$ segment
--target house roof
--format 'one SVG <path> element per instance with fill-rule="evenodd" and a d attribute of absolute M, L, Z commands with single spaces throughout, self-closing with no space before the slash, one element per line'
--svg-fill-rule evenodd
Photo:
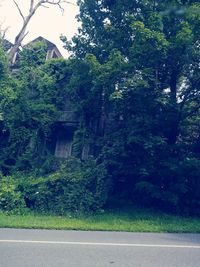
<path fill-rule="evenodd" d="M 5 39 L 2 40 L 3 49 L 6 51 L 8 51 L 13 45 L 11 42 Z"/>
<path fill-rule="evenodd" d="M 42 41 L 46 43 L 47 45 L 47 49 L 49 54 L 49 51 L 52 51 L 52 56 L 50 57 L 55 57 L 53 56 L 53 52 L 55 53 L 56 57 L 62 57 L 62 55 L 56 45 L 45 38 L 41 36 L 40 36 L 36 38 L 24 46 L 24 47 L 28 46 L 28 45 L 36 42 L 40 42 Z"/>

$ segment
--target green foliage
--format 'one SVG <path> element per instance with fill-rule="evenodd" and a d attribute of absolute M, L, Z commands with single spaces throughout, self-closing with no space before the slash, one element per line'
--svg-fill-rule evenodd
<path fill-rule="evenodd" d="M 15 180 L 11 177 L 3 177 L 0 173 L 0 209 L 9 212 L 18 212 L 22 213 L 25 208 L 25 204 L 22 193 L 18 191 L 17 184 Z"/>
<path fill-rule="evenodd" d="M 20 56 L 19 64 L 21 68 L 30 68 L 30 66 L 34 67 L 38 67 L 40 65 L 44 64 L 46 60 L 47 43 L 39 41 L 30 44 L 27 46 L 23 47 L 23 49 L 20 53 L 19 58 Z"/>
<path fill-rule="evenodd" d="M 27 205 L 35 209 L 63 213 L 67 210 L 80 211 L 96 210 L 105 204 L 108 194 L 108 177 L 112 176 L 112 193 L 114 197 L 172 210 L 177 212 L 198 213 L 199 207 L 199 184 L 200 136 L 199 123 L 200 119 L 199 90 L 200 86 L 199 65 L 200 54 L 199 37 L 200 22 L 199 5 L 196 1 L 156 1 L 148 0 L 136 1 L 126 0 L 103 1 L 79 0 L 80 9 L 79 20 L 82 26 L 77 35 L 69 41 L 62 37 L 69 49 L 74 53 L 69 60 L 60 59 L 45 61 L 45 44 L 36 43 L 22 51 L 17 72 L 11 77 L 8 70 L 5 54 L 0 50 L 0 147 L 1 151 L 0 160 L 1 169 L 6 174 L 18 171 L 34 172 L 33 178 L 24 179 L 21 186 Z M 84 158 L 83 154 L 85 146 L 101 165 L 91 161 L 68 160 L 56 173 L 53 167 L 58 165 L 54 158 L 49 157 L 48 145 L 51 141 L 56 125 L 62 125 L 58 121 L 60 111 L 73 109 L 79 116 L 80 123 L 75 131 L 72 150 L 75 156 Z"/>
<path fill-rule="evenodd" d="M 126 203 L 123 206 L 118 203 L 114 206 L 109 205 L 109 208 L 95 214 L 76 214 L 68 213 L 63 216 L 40 214 L 33 212 L 28 212 L 22 216 L 20 215 L 8 215 L 4 212 L 0 212 L 0 227 L 6 228 L 47 229 L 94 231 L 120 231 L 152 233 L 153 232 L 158 233 L 200 233 L 200 223 L 199 218 L 184 216 L 178 216 L 152 209 L 147 209 L 143 207 L 131 206 Z"/>
<path fill-rule="evenodd" d="M 117 1 L 91 1 L 79 1 L 80 11 L 79 19 L 82 24 L 78 34 L 70 41 L 64 40 L 67 46 L 74 54 L 74 66 L 78 66 L 74 73 L 72 87 L 74 100 L 79 103 L 79 110 L 82 116 L 82 127 L 85 131 L 95 142 L 95 148 L 99 159 L 103 161 L 113 181 L 113 192 L 116 198 L 126 198 L 162 208 L 171 209 L 175 211 L 196 212 L 199 208 L 197 194 L 192 201 L 191 192 L 196 190 L 193 184 L 199 189 L 197 180 L 200 154 L 199 149 L 199 77 L 199 30 L 200 26 L 199 5 L 194 1 Z"/>
<path fill-rule="evenodd" d="M 100 209 L 106 202 L 110 186 L 106 170 L 102 165 L 97 165 L 94 159 L 88 159 L 85 163 L 77 159 L 73 158 L 68 160 L 61 165 L 60 169 L 44 178 L 31 178 L 23 180 L 21 184 L 20 189 L 23 193 L 28 207 L 35 210 L 63 214 L 67 211 L 78 212 L 93 212 Z"/>
<path fill-rule="evenodd" d="M 185 158 L 172 158 L 161 162 L 157 164 L 157 169 L 152 172 L 151 176 L 143 177 L 135 186 L 135 193 L 138 198 L 143 194 L 142 203 L 152 203 L 161 208 L 164 207 L 177 212 L 183 211 L 188 214 L 198 214 L 199 216 L 200 201 L 198 192 L 200 187 L 199 179 L 200 171 L 200 161 L 195 158 L 196 157 L 188 156 Z"/>
<path fill-rule="evenodd" d="M 4 86 L 2 93 L 2 102 L 0 90 L 0 109 L 2 105 L 2 111 L 1 116 L 3 117 L 2 128 L 2 141 L 0 140 L 0 148 L 2 143 L 2 152 L 0 156 L 1 170 L 6 174 L 16 171 L 39 169 L 44 163 L 49 154 L 46 144 L 51 133 L 51 127 L 59 116 L 59 112 L 63 110 L 66 99 L 67 91 L 67 85 L 70 74 L 70 70 L 68 62 L 63 59 L 55 59 L 46 61 L 46 45 L 40 41 L 24 48 L 19 57 L 18 69 L 15 73 L 12 80 L 7 72 L 6 80 L 10 79 L 10 83 L 12 87 Z"/>
<path fill-rule="evenodd" d="M 14 88 L 16 85 L 14 81 L 10 75 L 9 74 L 8 67 L 8 63 L 7 58 L 3 49 L 0 43 L 0 113 L 3 118 L 4 114 L 6 108 L 9 104 L 15 97 Z"/>

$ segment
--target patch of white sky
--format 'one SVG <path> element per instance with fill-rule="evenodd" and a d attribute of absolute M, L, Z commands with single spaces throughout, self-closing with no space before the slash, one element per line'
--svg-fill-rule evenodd
<path fill-rule="evenodd" d="M 70 40 L 77 31 L 78 27 L 78 23 L 75 17 L 79 11 L 78 7 L 74 5 L 64 3 L 62 6 L 64 9 L 63 15 L 58 6 L 49 5 L 50 8 L 40 7 L 32 18 L 29 25 L 27 29 L 28 33 L 23 42 L 25 44 L 38 37 L 41 36 L 56 44 L 58 48 L 64 57 L 68 57 L 68 53 L 63 47 L 63 43 L 60 39 L 61 34 L 65 36 Z M 14 0 L 0 0 L 0 24 L 2 29 L 8 28 L 6 32 L 6 39 L 13 42 L 15 37 L 19 31 L 22 24 L 22 18 L 19 13 L 13 1 Z M 22 11 L 25 16 L 27 14 L 30 1 L 28 0 L 16 0 Z M 74 4 L 77 1 L 73 1 Z"/>

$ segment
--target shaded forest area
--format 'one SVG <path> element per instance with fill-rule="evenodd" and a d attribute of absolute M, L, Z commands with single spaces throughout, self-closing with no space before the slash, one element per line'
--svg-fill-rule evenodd
<path fill-rule="evenodd" d="M 143 0 L 139 1 L 127 0 L 79 0 L 80 13 L 78 18 L 81 24 L 79 31 L 71 40 L 61 37 L 65 46 L 71 53 L 71 57 L 67 59 L 46 59 L 46 44 L 42 42 L 32 44 L 19 52 L 17 63 L 10 68 L 3 40 L 0 51 L 0 210 L 21 212 L 28 208 L 33 210 L 63 214 L 67 211 L 80 211 L 93 212 L 105 207 L 106 203 L 114 199 L 120 201 L 127 202 L 190 215 L 200 215 L 200 6 L 199 1 L 185 0 L 169 0 L 163 1 Z M 52 144 L 60 114 L 65 108 L 67 100 L 80 121 L 73 131 L 72 153 L 65 159 L 55 157 Z"/>

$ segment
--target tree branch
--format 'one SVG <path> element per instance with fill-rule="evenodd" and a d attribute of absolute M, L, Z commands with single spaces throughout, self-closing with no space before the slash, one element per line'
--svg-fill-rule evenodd
<path fill-rule="evenodd" d="M 22 17 L 23 21 L 25 21 L 25 17 L 22 12 L 19 6 L 15 0 L 13 0 L 13 1 L 17 8 L 21 17 Z"/>
<path fill-rule="evenodd" d="M 62 4 L 68 4 L 72 5 L 77 6 L 77 5 L 69 1 L 63 0 L 41 0 L 39 1 L 40 5 L 40 6 L 47 7 L 46 4 L 53 5 L 57 5 L 61 11 L 63 14 L 64 12 L 64 7 L 63 9 Z"/>
<path fill-rule="evenodd" d="M 19 6 L 16 1 L 17 0 L 13 0 L 17 8 L 20 15 L 23 19 L 23 24 L 20 30 L 15 39 L 14 45 L 13 46 L 9 52 L 9 60 L 11 64 L 14 64 L 15 55 L 20 47 L 23 40 L 27 34 L 26 31 L 28 25 L 30 21 L 34 15 L 38 8 L 43 7 L 48 8 L 48 5 L 51 5 L 58 6 L 62 13 L 64 12 L 64 8 L 62 6 L 64 3 L 73 5 L 77 6 L 75 4 L 69 1 L 65 0 L 36 0 L 38 1 L 33 0 L 29 0 L 30 5 L 29 6 L 29 11 L 27 16 L 24 16 Z"/>
<path fill-rule="evenodd" d="M 45 8 L 49 8 L 49 7 L 43 4 L 41 6 Z"/>
<path fill-rule="evenodd" d="M 57 4 L 60 9 L 63 15 L 64 11 L 64 7 L 63 9 L 60 3 Z"/>
<path fill-rule="evenodd" d="M 23 43 L 22 42 L 27 35 L 28 35 L 29 31 L 27 31 L 22 38 L 20 43 Z M 22 44 L 20 44 L 20 45 L 21 45 Z"/>
<path fill-rule="evenodd" d="M 72 5 L 77 6 L 77 5 L 70 1 L 64 0 L 41 0 L 42 2 L 53 5 L 59 5 L 59 6 L 65 3 L 67 4 L 71 4 Z"/>
<path fill-rule="evenodd" d="M 31 13 L 33 9 L 34 5 L 34 0 L 31 0 L 30 5 L 29 13 Z"/>

